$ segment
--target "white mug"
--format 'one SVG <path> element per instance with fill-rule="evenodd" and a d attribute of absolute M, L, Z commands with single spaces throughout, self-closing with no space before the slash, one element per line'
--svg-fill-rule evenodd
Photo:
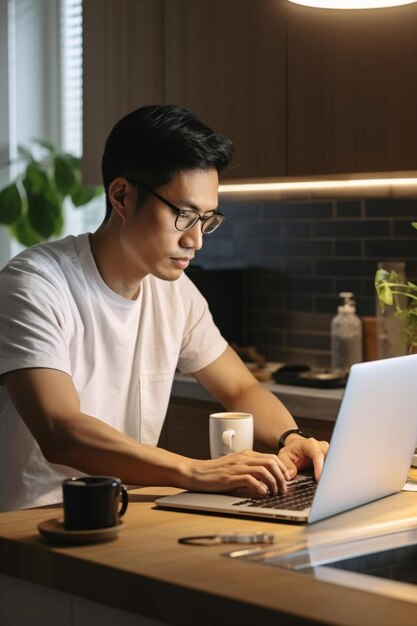
<path fill-rule="evenodd" d="M 253 448 L 253 417 L 251 413 L 231 412 L 224 412 L 210 414 L 209 425 L 210 448 L 211 458 L 217 458 L 227 454 Z"/>

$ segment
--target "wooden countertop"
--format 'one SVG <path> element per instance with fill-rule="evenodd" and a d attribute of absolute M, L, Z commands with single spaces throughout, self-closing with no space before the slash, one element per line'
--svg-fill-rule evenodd
<path fill-rule="evenodd" d="M 328 624 L 350 626 L 415 625 L 417 621 L 417 604 L 368 592 L 349 589 L 319 581 L 302 574 L 284 571 L 257 563 L 227 558 L 223 555 L 236 547 L 222 545 L 203 547 L 178 544 L 178 537 L 238 531 L 260 531 L 276 533 L 278 545 L 297 545 L 307 540 L 322 541 L 373 532 L 381 524 L 397 526 L 400 520 L 412 520 L 417 525 L 417 493 L 403 492 L 309 526 L 247 520 L 159 509 L 153 504 L 156 496 L 176 491 L 159 487 L 131 490 L 129 507 L 125 517 L 125 526 L 116 540 L 108 543 L 72 546 L 46 544 L 37 531 L 37 523 L 63 514 L 59 506 L 0 514 L 0 572 L 83 597 L 170 624 L 208 625 L 257 624 L 264 626 L 280 624 Z"/>

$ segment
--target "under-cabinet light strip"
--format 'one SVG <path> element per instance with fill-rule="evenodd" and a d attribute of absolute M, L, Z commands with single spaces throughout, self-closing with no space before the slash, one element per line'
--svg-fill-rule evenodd
<path fill-rule="evenodd" d="M 417 178 L 382 178 L 378 179 L 363 179 L 335 180 L 274 182 L 238 183 L 221 184 L 218 191 L 223 194 L 232 193 L 241 193 L 298 190 L 342 190 L 367 188 L 413 186 L 417 185 Z"/>
<path fill-rule="evenodd" d="M 415 3 L 417 0 L 288 0 L 292 3 L 313 8 L 338 9 L 368 9 L 387 8 Z"/>

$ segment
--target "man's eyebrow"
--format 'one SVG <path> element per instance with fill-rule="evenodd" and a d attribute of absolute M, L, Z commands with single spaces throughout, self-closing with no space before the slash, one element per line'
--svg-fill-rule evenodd
<path fill-rule="evenodd" d="M 204 214 L 208 213 L 215 212 L 218 210 L 218 206 L 212 209 L 208 209 L 207 211 L 202 211 L 200 207 L 197 206 L 192 202 L 186 198 L 181 198 L 174 204 L 177 204 L 184 207 L 185 208 L 189 208 L 194 210 L 198 212 L 199 213 Z"/>

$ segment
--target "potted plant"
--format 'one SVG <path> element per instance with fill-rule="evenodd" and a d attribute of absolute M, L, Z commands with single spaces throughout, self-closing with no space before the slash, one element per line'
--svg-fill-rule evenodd
<path fill-rule="evenodd" d="M 383 269 L 378 269 L 375 276 L 375 286 L 380 306 L 383 311 L 387 307 L 395 307 L 395 316 L 401 319 L 405 320 L 406 338 L 410 353 L 417 350 L 417 285 L 409 281 L 404 281 L 399 279 L 397 272 Z M 412 222 L 412 226 L 417 229 L 417 222 Z"/>
<path fill-rule="evenodd" d="M 41 140 L 34 140 L 32 149 L 19 146 L 19 162 L 23 162 L 24 166 L 16 178 L 0 191 L 0 223 L 6 226 L 13 237 L 25 246 L 30 246 L 52 237 L 57 237 L 61 234 L 64 222 L 64 200 L 69 197 L 75 207 L 83 206 L 102 193 L 102 187 L 83 185 L 81 179 L 81 160 L 73 155 L 57 151 L 53 145 Z"/>

